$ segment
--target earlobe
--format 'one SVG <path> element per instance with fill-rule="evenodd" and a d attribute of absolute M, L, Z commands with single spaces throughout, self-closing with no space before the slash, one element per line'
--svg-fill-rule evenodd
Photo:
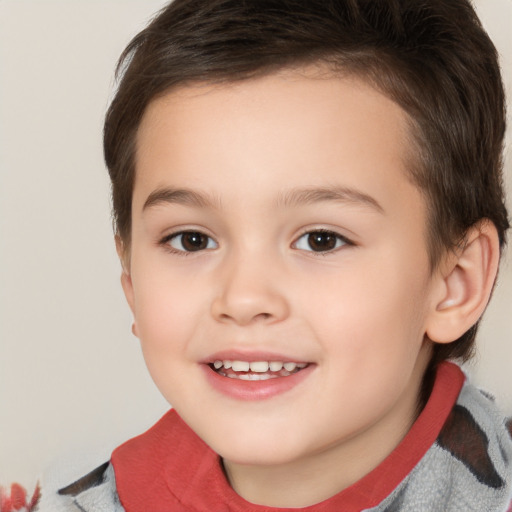
<path fill-rule="evenodd" d="M 122 266 L 121 283 L 126 299 L 134 317 L 135 317 L 135 310 L 133 285 L 129 268 L 129 257 L 125 245 L 119 235 L 116 235 L 115 240 L 117 253 L 119 257 Z M 132 333 L 138 337 L 136 322 L 135 319 L 132 325 Z"/>
<path fill-rule="evenodd" d="M 487 306 L 493 287 L 497 272 L 499 260 L 499 242 L 496 227 L 489 221 L 484 221 L 471 228 L 468 232 L 463 246 L 447 256 L 439 275 L 438 294 L 429 317 L 426 332 L 429 339 L 438 343 L 449 343 L 459 338 L 477 322 Z"/>
<path fill-rule="evenodd" d="M 133 286 L 130 274 L 129 274 L 123 269 L 121 277 L 121 283 L 126 299 L 131 310 L 134 318 L 132 325 L 132 332 L 134 336 L 138 337 L 138 333 L 137 326 L 135 318 L 134 297 Z"/>

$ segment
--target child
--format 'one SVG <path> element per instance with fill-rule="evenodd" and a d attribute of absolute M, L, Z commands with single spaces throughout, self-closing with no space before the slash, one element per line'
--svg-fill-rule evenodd
<path fill-rule="evenodd" d="M 55 494 L 43 488 L 39 510 L 166 511 L 265 511 L 298 508 L 313 511 L 507 511 L 512 495 L 512 441 L 504 420 L 489 398 L 471 386 L 451 359 L 465 361 L 471 356 L 477 325 L 492 292 L 508 225 L 501 184 L 501 161 L 504 130 L 504 96 L 495 50 L 467 0 L 370 1 L 362 0 L 174 0 L 130 43 L 120 60 L 121 83 L 105 119 L 105 155 L 112 182 L 117 248 L 123 266 L 122 285 L 135 319 L 133 327 L 154 382 L 173 407 L 151 430 L 116 449 L 109 462 Z"/>

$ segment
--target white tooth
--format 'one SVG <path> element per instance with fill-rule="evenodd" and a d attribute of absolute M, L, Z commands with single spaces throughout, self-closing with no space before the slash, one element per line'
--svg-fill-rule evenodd
<path fill-rule="evenodd" d="M 268 362 L 263 361 L 260 361 L 256 362 L 251 362 L 250 365 L 250 369 L 252 372 L 263 373 L 268 372 L 269 366 Z"/>
<path fill-rule="evenodd" d="M 232 363 L 232 367 L 233 371 L 241 372 L 245 372 L 249 371 L 250 367 L 250 366 L 249 362 L 245 361 L 233 361 Z"/>
<path fill-rule="evenodd" d="M 254 373 L 245 373 L 247 374 L 242 374 L 237 377 L 239 380 L 252 381 L 262 381 L 277 378 L 277 376 L 266 373 L 262 374 Z"/>
<path fill-rule="evenodd" d="M 286 362 L 288 363 L 284 363 L 283 367 L 288 371 L 290 372 L 296 369 L 297 366 L 296 363 L 292 362 Z"/>
<path fill-rule="evenodd" d="M 214 368 L 217 369 L 221 368 L 223 365 L 222 361 L 218 360 L 214 361 Z"/>
<path fill-rule="evenodd" d="M 232 361 L 226 360 L 224 362 L 223 360 L 223 365 L 225 369 L 230 369 L 232 366 Z"/>
<path fill-rule="evenodd" d="M 268 380 L 270 379 L 277 378 L 276 376 L 266 373 L 267 374 L 252 374 L 252 379 L 255 380 L 259 381 Z"/>
<path fill-rule="evenodd" d="M 269 363 L 269 367 L 271 371 L 275 372 L 280 371 L 283 367 L 283 362 L 273 361 Z"/>
<path fill-rule="evenodd" d="M 301 369 L 306 367 L 307 365 L 307 363 L 297 363 L 297 368 L 300 368 Z"/>

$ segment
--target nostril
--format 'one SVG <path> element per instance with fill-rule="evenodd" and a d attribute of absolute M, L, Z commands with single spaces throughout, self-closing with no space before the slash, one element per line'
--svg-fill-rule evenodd
<path fill-rule="evenodd" d="M 268 313 L 259 313 L 253 316 L 248 315 L 244 322 L 256 321 L 260 320 L 264 321 L 268 320 L 272 318 L 272 314 Z M 223 313 L 219 315 L 219 319 L 226 321 L 236 321 L 240 322 L 240 317 L 237 321 L 236 315 L 234 316 L 224 313 Z M 243 318 L 242 321 L 243 323 Z"/>
<path fill-rule="evenodd" d="M 268 291 L 256 290 L 248 287 L 243 290 L 231 288 L 226 290 L 212 301 L 211 308 L 211 312 L 215 319 L 222 322 L 233 322 L 242 325 L 247 325 L 253 322 L 272 322 L 284 319 L 288 313 L 288 308 L 285 298 L 279 294 Z"/>

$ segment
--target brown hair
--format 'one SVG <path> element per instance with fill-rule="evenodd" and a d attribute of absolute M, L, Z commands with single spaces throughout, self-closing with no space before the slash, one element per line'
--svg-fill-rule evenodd
<path fill-rule="evenodd" d="M 130 244 L 131 206 L 135 174 L 135 138 L 142 117 L 149 103 L 172 88 L 198 82 L 218 83 L 249 79 L 288 67 L 320 63 L 367 80 L 402 107 L 412 120 L 414 162 L 410 176 L 425 195 L 429 211 L 428 244 L 433 269 L 442 252 L 463 242 L 466 231 L 482 219 L 489 219 L 496 226 L 502 248 L 509 225 L 502 186 L 502 154 L 505 125 L 505 102 L 496 50 L 467 0 L 254 0 L 175 0 L 161 11 L 146 28 L 132 40 L 121 56 L 118 66 L 119 87 L 107 113 L 104 132 L 104 155 L 111 179 L 115 228 L 127 248 Z M 435 347 L 434 361 L 455 357 L 464 359 L 470 356 L 476 332 L 476 325 L 457 341 Z"/>

